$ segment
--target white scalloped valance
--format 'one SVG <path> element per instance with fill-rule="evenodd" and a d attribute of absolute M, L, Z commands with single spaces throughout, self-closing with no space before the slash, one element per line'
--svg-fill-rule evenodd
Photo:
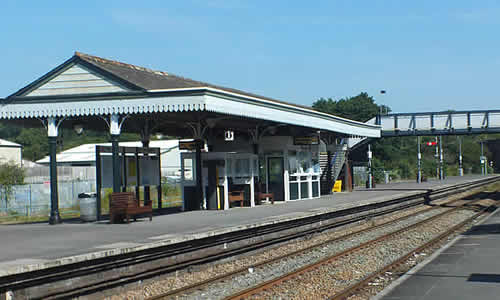
<path fill-rule="evenodd" d="M 94 101 L 66 101 L 47 103 L 26 103 L 16 104 L 14 103 L 0 106 L 0 119 L 7 119 L 35 118 L 56 117 L 66 117 L 95 115 L 126 114 L 164 112 L 197 111 L 206 110 L 204 96 L 188 96 L 186 97 L 165 97 L 149 98 L 127 99 L 104 100 Z"/>
<path fill-rule="evenodd" d="M 353 135 L 371 137 L 380 137 L 380 127 L 361 123 L 336 117 L 306 109 L 295 108 L 289 105 L 279 105 L 246 100 L 241 98 L 219 97 L 215 95 L 201 94 L 203 95 L 175 96 L 167 96 L 105 100 L 79 101 L 74 100 L 40 103 L 13 103 L 0 106 L 0 119 L 13 119 L 59 117 L 76 117 L 98 115 L 121 114 L 132 114 L 166 112 L 203 111 L 212 111 L 218 113 L 265 120 L 282 123 Z"/>

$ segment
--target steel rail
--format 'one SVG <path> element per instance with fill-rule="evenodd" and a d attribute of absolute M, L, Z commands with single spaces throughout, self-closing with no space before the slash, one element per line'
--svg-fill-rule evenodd
<path fill-rule="evenodd" d="M 434 209 L 443 208 L 440 206 L 432 206 L 427 208 L 401 217 L 396 219 L 385 222 L 366 228 L 362 229 L 337 237 L 328 239 L 319 243 L 288 253 L 282 256 L 273 258 L 226 273 L 189 285 L 154 296 L 147 298 L 149 300 L 154 300 L 178 296 L 190 291 L 195 290 L 219 281 L 226 280 L 236 275 L 247 272 L 249 267 L 256 268 L 298 255 L 310 251 L 315 248 L 319 248 L 325 245 L 347 239 L 363 233 L 377 229 L 412 217 L 416 215 L 424 213 Z M 444 204 L 449 205 L 464 199 L 455 199 L 441 204 L 440 205 Z"/>
<path fill-rule="evenodd" d="M 456 211 L 463 208 L 461 205 L 457 207 L 454 207 L 444 212 L 421 221 L 413 224 L 409 226 L 381 236 L 345 250 L 334 255 L 324 258 L 319 261 L 302 267 L 294 271 L 262 283 L 256 286 L 243 290 L 225 298 L 227 300 L 246 299 L 258 293 L 271 288 L 283 282 L 294 278 L 298 276 L 311 271 L 325 264 L 329 264 L 338 259 L 345 256 L 350 255 L 355 252 L 371 246 L 374 244 L 398 235 L 443 217 Z M 476 202 L 482 200 L 481 198 L 473 202 Z M 471 206 L 471 203 L 467 204 Z"/>
<path fill-rule="evenodd" d="M 390 270 L 395 268 L 404 263 L 412 256 L 416 253 L 424 251 L 424 250 L 433 246 L 445 238 L 451 235 L 455 232 L 459 230 L 471 222 L 478 217 L 482 215 L 495 205 L 492 205 L 482 210 L 476 214 L 468 218 L 462 222 L 454 226 L 425 244 L 418 247 L 410 251 L 395 261 L 376 271 L 370 274 L 364 278 L 360 281 L 350 286 L 338 293 L 334 295 L 329 298 L 331 300 L 341 300 L 346 299 L 365 287 L 369 283 L 374 279 L 384 273 Z"/>
<path fill-rule="evenodd" d="M 391 208 L 378 212 L 371 212 L 365 215 L 355 217 L 330 224 L 324 225 L 320 228 L 314 228 L 280 237 L 267 241 L 259 242 L 246 246 L 241 247 L 219 254 L 193 259 L 170 266 L 154 268 L 150 270 L 127 276 L 120 276 L 116 279 L 112 278 L 108 278 L 99 283 L 95 283 L 75 289 L 71 289 L 65 292 L 57 292 L 43 296 L 44 299 L 56 299 L 70 297 L 74 297 L 81 295 L 89 294 L 118 286 L 161 275 L 192 266 L 207 263 L 270 246 L 280 243 L 310 235 L 330 229 L 376 217 L 417 206 L 426 202 L 426 200 L 421 200 Z M 130 258 L 130 265 L 150 261 L 150 257 L 141 257 L 139 258 Z M 116 267 L 107 265 L 105 270 L 104 267 L 95 267 L 91 270 L 102 271 L 110 270 Z M 168 254 L 156 253 L 154 259 L 160 259 L 176 254 Z M 61 274 L 56 274 L 51 276 L 60 280 Z M 81 275 L 86 275 L 91 269 L 83 271 Z M 74 274 L 65 274 L 69 279 Z M 40 279 L 40 283 L 45 283 L 45 279 Z M 124 267 L 123 263 L 117 267 Z M 190 250 L 194 250 L 193 246 Z"/>
<path fill-rule="evenodd" d="M 305 236 L 372 217 L 378 216 L 427 202 L 461 192 L 466 189 L 471 189 L 498 181 L 500 177 L 491 177 L 462 184 L 458 190 L 456 185 L 373 204 L 283 222 L 202 239 L 164 246 L 123 254 L 23 273 L 0 277 L 0 292 L 16 291 L 28 288 L 100 273 L 118 268 L 128 267 L 186 253 L 267 234 L 279 232 L 325 221 L 348 216 L 352 214 L 369 212 L 349 219 L 331 223 L 314 228 L 270 238 L 268 240 L 227 250 L 224 252 L 168 265 L 157 266 L 132 274 L 105 279 L 86 285 L 75 286 L 76 282 L 66 290 L 53 292 L 43 296 L 55 299 L 86 295 L 161 275 L 193 265 L 209 262 L 269 246 Z M 384 209 L 383 211 L 371 212 L 375 209 Z M 387 208 L 396 205 L 400 206 Z M 417 200 L 422 198 L 426 200 Z"/>

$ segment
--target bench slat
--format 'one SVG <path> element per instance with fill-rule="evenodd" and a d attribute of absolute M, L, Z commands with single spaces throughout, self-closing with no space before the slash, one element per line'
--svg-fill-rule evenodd
<path fill-rule="evenodd" d="M 131 192 L 120 192 L 111 194 L 110 217 L 110 222 L 114 224 L 114 220 L 117 215 L 124 215 L 129 223 L 131 215 L 135 218 L 136 215 L 145 213 L 149 213 L 150 221 L 152 221 L 152 205 L 151 201 L 148 205 L 140 206 L 140 202 L 135 197 L 135 193 Z"/>

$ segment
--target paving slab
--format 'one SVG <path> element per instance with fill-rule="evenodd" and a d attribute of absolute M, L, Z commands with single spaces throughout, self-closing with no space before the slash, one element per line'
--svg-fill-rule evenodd
<path fill-rule="evenodd" d="M 154 217 L 152 223 L 146 218 L 127 224 L 111 224 L 107 222 L 85 223 L 65 223 L 58 225 L 39 224 L 0 225 L 0 276 L 112 255 L 124 253 L 240 230 L 354 207 L 402 197 L 485 178 L 484 176 L 466 176 L 464 177 L 451 177 L 442 181 L 432 180 L 424 183 L 406 182 L 378 185 L 375 189 L 367 190 L 362 188 L 350 193 L 337 193 L 316 199 L 295 201 L 265 205 L 254 207 L 234 208 L 224 211 L 194 211 L 171 214 Z"/>
<path fill-rule="evenodd" d="M 399 285 L 394 285 L 383 291 L 376 299 L 389 300 L 455 300 L 464 299 L 485 300 L 500 299 L 500 208 L 482 224 L 474 226 L 469 232 L 464 233 L 447 246 L 431 260 L 419 266 L 416 270 L 405 276 Z"/>

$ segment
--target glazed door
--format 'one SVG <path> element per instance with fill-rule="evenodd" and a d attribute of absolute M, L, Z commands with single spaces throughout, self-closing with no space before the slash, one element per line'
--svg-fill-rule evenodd
<path fill-rule="evenodd" d="M 268 175 L 268 191 L 274 193 L 274 199 L 278 201 L 284 201 L 284 162 L 282 157 L 268 157 L 267 163 Z"/>

